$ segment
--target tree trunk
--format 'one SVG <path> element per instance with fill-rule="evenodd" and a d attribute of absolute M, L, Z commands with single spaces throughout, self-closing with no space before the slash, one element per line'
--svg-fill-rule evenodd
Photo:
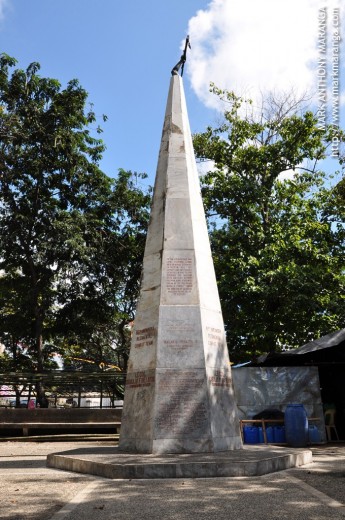
<path fill-rule="evenodd" d="M 44 368 L 43 349 L 42 323 L 41 320 L 36 318 L 36 325 L 35 338 L 37 358 L 37 372 L 42 373 Z"/>

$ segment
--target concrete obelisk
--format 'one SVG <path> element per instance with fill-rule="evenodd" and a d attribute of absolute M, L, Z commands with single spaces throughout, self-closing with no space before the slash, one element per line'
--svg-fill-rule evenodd
<path fill-rule="evenodd" d="M 242 448 L 223 321 L 196 166 L 181 76 L 175 72 L 171 79 L 164 123 L 143 265 L 141 290 L 135 320 L 127 376 L 119 447 L 121 451 L 153 454 L 168 453 L 216 452 Z"/>

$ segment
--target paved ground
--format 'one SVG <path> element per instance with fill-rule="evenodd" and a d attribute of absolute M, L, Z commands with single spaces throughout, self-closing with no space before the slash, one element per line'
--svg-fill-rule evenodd
<path fill-rule="evenodd" d="M 0 520 L 134 520 L 187 520 L 193 518 L 200 520 L 298 520 L 340 520 L 345 518 L 345 445 L 327 446 L 313 449 L 314 463 L 305 467 L 253 478 L 181 479 L 147 480 L 109 480 L 46 468 L 45 461 L 48 453 L 89 446 L 111 446 L 109 441 L 82 442 L 0 442 Z"/>

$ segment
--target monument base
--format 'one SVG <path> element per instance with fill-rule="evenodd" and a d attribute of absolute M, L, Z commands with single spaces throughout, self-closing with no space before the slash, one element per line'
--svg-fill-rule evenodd
<path fill-rule="evenodd" d="M 47 465 L 54 468 L 113 479 L 144 479 L 167 478 L 200 478 L 257 476 L 304 465 L 312 462 L 312 452 L 306 448 L 295 449 L 283 447 L 254 445 L 245 447 L 245 449 L 214 453 L 203 453 L 170 455 L 134 454 L 122 453 L 115 447 L 88 447 L 61 453 L 49 454 L 47 458 Z"/>
<path fill-rule="evenodd" d="M 199 439 L 193 439 L 189 438 L 185 439 L 168 438 L 151 440 L 125 438 L 121 443 L 119 450 L 119 453 L 137 453 L 158 455 L 167 454 L 174 454 L 211 453 L 224 452 L 230 450 L 234 450 L 243 449 L 241 437 L 227 437 L 229 438 Z"/>

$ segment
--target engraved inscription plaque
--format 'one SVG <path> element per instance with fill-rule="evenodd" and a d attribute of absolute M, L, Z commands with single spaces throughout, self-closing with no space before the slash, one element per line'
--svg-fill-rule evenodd
<path fill-rule="evenodd" d="M 157 434 L 157 438 L 172 437 L 181 437 L 188 436 L 195 437 L 207 434 L 208 418 L 208 413 L 205 396 L 205 380 L 204 376 L 200 371 L 190 370 L 185 370 L 179 371 L 169 370 L 159 376 L 157 388 L 158 390 L 158 404 L 155 425 Z"/>
<path fill-rule="evenodd" d="M 190 323 L 186 320 L 180 319 L 175 320 L 167 320 L 165 327 L 165 332 L 166 338 L 163 339 L 163 345 L 168 348 L 172 348 L 181 351 L 189 349 L 199 342 L 195 337 L 196 332 L 194 324 Z"/>
<path fill-rule="evenodd" d="M 149 374 L 145 371 L 139 371 L 131 373 L 130 372 L 127 376 L 126 381 L 126 388 L 138 388 L 149 387 L 155 382 L 155 378 L 154 374 Z"/>
<path fill-rule="evenodd" d="M 206 328 L 207 332 L 207 337 L 208 345 L 212 347 L 218 347 L 222 346 L 223 342 L 223 332 L 221 329 L 214 327 L 207 326 Z"/>
<path fill-rule="evenodd" d="M 209 381 L 213 387 L 226 387 L 231 388 L 232 384 L 232 380 L 230 371 L 220 370 L 215 370 L 211 376 L 209 376 Z"/>
<path fill-rule="evenodd" d="M 191 292 L 193 287 L 193 267 L 192 258 L 184 257 L 167 257 L 167 290 L 169 294 L 178 295 L 185 295 Z"/>
<path fill-rule="evenodd" d="M 141 348 L 147 346 L 152 346 L 154 342 L 154 339 L 156 335 L 156 331 L 155 327 L 147 327 L 135 331 L 134 348 Z"/>
<path fill-rule="evenodd" d="M 186 306 L 177 306 L 167 305 L 161 308 L 160 315 L 160 319 L 161 327 L 158 339 L 157 361 L 162 368 L 164 367 L 174 369 L 181 366 L 185 369 L 201 367 L 204 363 L 203 346 L 203 341 L 200 311 L 196 308 L 193 309 Z"/>

